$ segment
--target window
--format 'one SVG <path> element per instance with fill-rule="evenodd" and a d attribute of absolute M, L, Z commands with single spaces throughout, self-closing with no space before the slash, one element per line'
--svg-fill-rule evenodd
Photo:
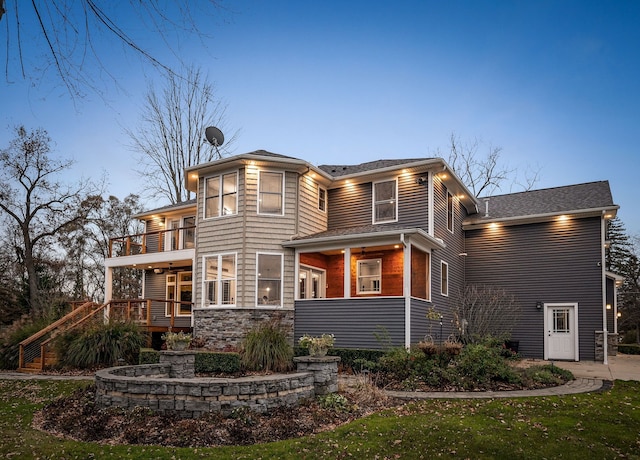
<path fill-rule="evenodd" d="M 170 318 L 175 307 L 175 316 L 187 316 L 191 315 L 192 307 L 192 272 L 179 272 L 176 274 L 168 274 L 166 280 L 166 299 L 172 302 L 166 302 L 165 315 Z"/>
<path fill-rule="evenodd" d="M 282 254 L 266 254 L 258 253 L 257 256 L 257 305 L 282 306 Z"/>
<path fill-rule="evenodd" d="M 183 249 L 189 249 L 194 248 L 195 244 L 195 216 L 190 216 L 183 219 L 183 228 L 184 226 L 183 235 Z"/>
<path fill-rule="evenodd" d="M 441 261 L 441 294 L 444 296 L 448 296 L 448 283 L 449 279 L 448 272 L 448 265 L 445 261 Z"/>
<path fill-rule="evenodd" d="M 377 294 L 381 292 L 381 259 L 370 259 L 366 260 L 359 260 L 357 264 L 357 290 L 358 294 Z"/>
<path fill-rule="evenodd" d="M 397 182 L 395 179 L 388 181 L 373 183 L 373 223 L 393 222 L 397 221 Z"/>
<path fill-rule="evenodd" d="M 305 299 L 326 298 L 326 272 L 323 270 L 311 267 L 301 266 L 299 272 L 299 286 L 298 299 Z"/>
<path fill-rule="evenodd" d="M 284 177 L 283 173 L 260 171 L 259 176 L 258 214 L 279 215 L 283 215 L 283 187 Z"/>
<path fill-rule="evenodd" d="M 449 231 L 453 233 L 454 223 L 454 198 L 452 194 L 448 191 L 447 192 L 447 227 Z"/>
<path fill-rule="evenodd" d="M 217 217 L 237 214 L 237 172 L 206 178 L 205 183 L 205 218 Z"/>
<path fill-rule="evenodd" d="M 236 294 L 236 254 L 221 254 L 219 255 L 205 256 L 203 262 L 204 269 L 203 284 L 203 306 L 209 306 L 234 305 Z"/>
<path fill-rule="evenodd" d="M 318 187 L 318 209 L 323 212 L 326 212 L 327 190 L 319 186 Z"/>

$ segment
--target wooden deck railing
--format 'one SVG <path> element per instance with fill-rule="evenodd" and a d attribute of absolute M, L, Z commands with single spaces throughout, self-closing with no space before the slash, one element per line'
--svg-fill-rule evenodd
<path fill-rule="evenodd" d="M 110 238 L 109 243 L 109 258 L 116 257 L 161 252 L 171 250 L 185 249 L 193 247 L 195 236 L 195 226 L 188 226 L 173 229 L 161 230 L 118 237 Z M 184 237 L 189 230 L 193 230 L 193 235 L 188 238 Z M 171 247 L 165 249 L 165 243 L 169 239 Z"/>
<path fill-rule="evenodd" d="M 39 359 L 39 366 L 31 370 L 41 371 L 45 369 L 47 352 L 51 350 L 51 346 L 54 339 L 59 334 L 91 322 L 104 321 L 108 318 L 118 321 L 133 321 L 145 329 L 153 325 L 151 311 L 152 302 L 165 303 L 164 311 L 170 311 L 168 328 L 175 328 L 176 308 L 180 305 L 188 305 L 191 310 L 193 303 L 187 302 L 163 299 L 136 299 L 134 300 L 114 300 L 102 305 L 87 301 L 78 307 L 73 307 L 71 312 L 61 318 L 35 334 L 19 343 L 19 370 L 27 370 L 27 365 Z M 172 304 L 170 308 L 166 308 L 168 304 Z"/>

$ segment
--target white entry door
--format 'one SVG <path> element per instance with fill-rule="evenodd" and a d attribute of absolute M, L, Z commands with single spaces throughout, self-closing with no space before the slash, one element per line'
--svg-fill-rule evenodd
<path fill-rule="evenodd" d="M 545 359 L 570 360 L 578 361 L 577 308 L 577 304 L 545 304 Z"/>

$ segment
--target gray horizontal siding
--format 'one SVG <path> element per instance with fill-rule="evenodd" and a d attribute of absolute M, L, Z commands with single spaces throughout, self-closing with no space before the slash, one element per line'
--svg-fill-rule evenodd
<path fill-rule="evenodd" d="M 162 274 L 155 274 L 150 269 L 145 272 L 145 298 L 150 299 L 166 299 L 166 272 Z M 155 326 L 170 327 L 170 318 L 165 316 L 165 302 L 151 302 L 151 325 Z M 191 317 L 180 316 L 175 318 L 174 327 L 191 327 Z"/>
<path fill-rule="evenodd" d="M 600 218 L 574 219 L 563 223 L 555 222 L 466 231 L 466 284 L 483 284 L 500 286 L 515 295 L 522 309 L 520 324 L 513 333 L 513 338 L 521 341 L 519 350 L 524 356 L 540 358 L 544 357 L 544 313 L 535 308 L 536 302 L 550 303 L 577 302 L 579 318 L 579 351 L 581 360 L 595 360 L 594 332 L 602 329 L 602 268 L 597 264 L 601 261 Z"/>
<path fill-rule="evenodd" d="M 369 298 L 365 299 L 331 299 L 299 301 L 295 301 L 295 340 L 305 334 L 316 336 L 326 333 L 335 334 L 335 347 L 346 348 L 356 348 L 379 349 L 384 348 L 385 344 L 377 341 L 374 335 L 382 330 L 388 332 L 392 346 L 403 346 L 405 317 L 404 310 L 404 298 Z"/>

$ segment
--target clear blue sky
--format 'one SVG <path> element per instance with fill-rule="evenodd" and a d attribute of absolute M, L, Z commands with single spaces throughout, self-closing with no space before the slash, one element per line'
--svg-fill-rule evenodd
<path fill-rule="evenodd" d="M 242 0 L 226 3 L 220 18 L 203 24 L 210 34 L 203 42 L 179 43 L 181 56 L 206 71 L 227 106 L 228 130 L 240 130 L 234 154 L 261 149 L 305 159 L 313 163 L 356 163 L 385 158 L 447 156 L 447 140 L 453 131 L 463 140 L 481 139 L 484 143 L 502 147 L 503 158 L 511 167 L 541 169 L 536 189 L 608 179 L 622 219 L 630 234 L 640 234 L 640 210 L 637 202 L 640 161 L 640 1 L 323 1 L 268 1 Z M 96 178 L 106 171 L 112 193 L 121 198 L 141 189 L 141 180 L 133 172 L 135 161 L 122 127 L 138 124 L 147 78 L 161 85 L 159 73 L 115 52 L 106 60 L 123 89 L 107 93 L 108 104 L 94 95 L 73 105 L 66 93 L 45 83 L 32 87 L 17 78 L 0 83 L 0 147 L 6 147 L 16 124 L 45 128 L 55 142 L 58 154 L 76 159 L 73 175 Z M 157 57 L 173 64 L 172 56 L 149 43 Z"/>

